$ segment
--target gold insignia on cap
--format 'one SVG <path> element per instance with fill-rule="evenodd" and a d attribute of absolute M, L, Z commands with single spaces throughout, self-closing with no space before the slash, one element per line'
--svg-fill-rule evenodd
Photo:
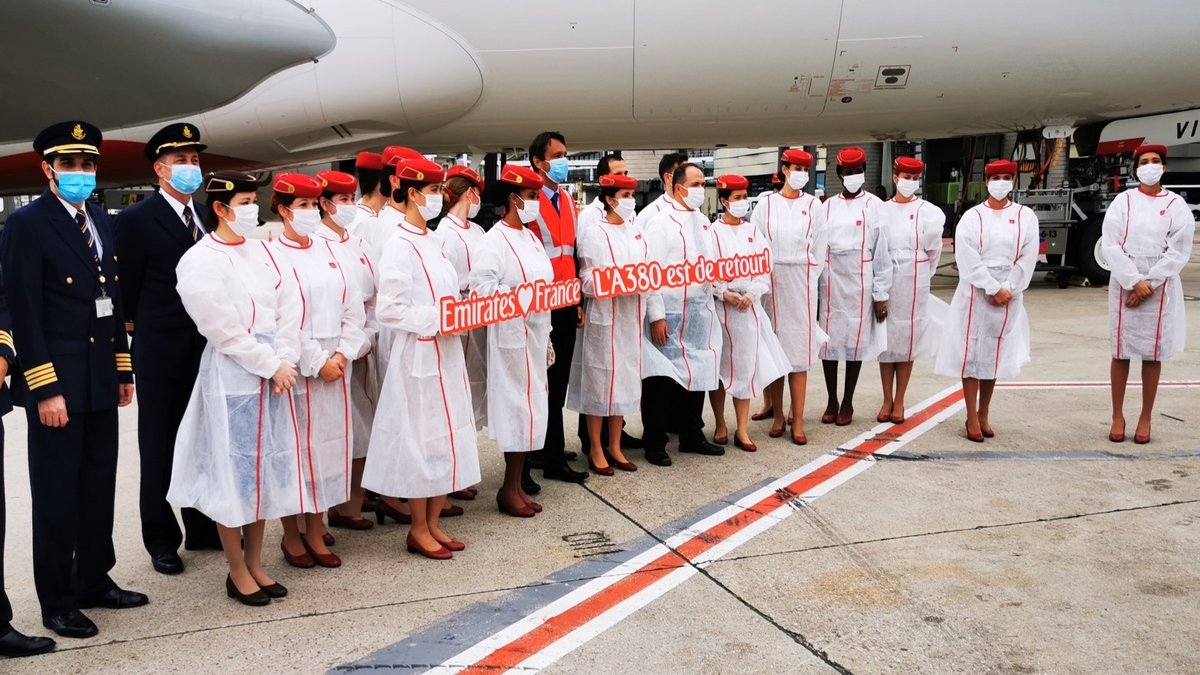
<path fill-rule="evenodd" d="M 182 134 L 184 138 L 190 139 L 193 137 L 193 133 L 189 126 L 185 125 L 182 130 Z"/>
<path fill-rule="evenodd" d="M 323 188 L 324 187 L 328 187 L 329 183 L 327 179 L 323 178 L 321 180 Z"/>
<path fill-rule="evenodd" d="M 287 189 L 287 193 L 291 194 L 295 192 L 295 186 L 291 184 L 286 183 L 284 184 Z"/>
<path fill-rule="evenodd" d="M 225 185 L 224 189 L 227 191 L 233 190 L 234 188 L 234 183 L 230 181 L 224 181 L 224 185 Z"/>
<path fill-rule="evenodd" d="M 416 180 L 420 181 L 424 179 L 424 175 L 423 172 L 418 171 L 416 175 Z"/>
<path fill-rule="evenodd" d="M 81 140 L 85 138 L 86 134 L 82 128 L 81 124 L 77 123 L 74 127 L 71 133 L 72 138 L 76 140 Z"/>
<path fill-rule="evenodd" d="M 518 174 L 515 178 L 515 182 L 519 184 L 523 182 L 523 177 L 519 175 Z"/>

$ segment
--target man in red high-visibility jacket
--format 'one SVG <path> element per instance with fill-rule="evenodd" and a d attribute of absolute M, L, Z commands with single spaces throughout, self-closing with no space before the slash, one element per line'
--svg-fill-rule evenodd
<path fill-rule="evenodd" d="M 547 131 L 536 135 L 529 148 L 529 161 L 544 182 L 539 198 L 539 214 L 537 219 L 529 224 L 529 228 L 540 237 L 553 269 L 555 282 L 574 279 L 577 275 L 574 253 L 576 214 L 573 198 L 560 184 L 566 182 L 568 171 L 567 149 L 564 136 L 558 132 Z M 575 344 L 576 330 L 582 317 L 580 306 L 570 306 L 551 311 L 551 342 L 555 355 L 555 362 L 548 370 L 549 405 L 548 424 L 544 449 L 540 452 L 545 478 L 580 483 L 590 475 L 585 471 L 577 471 L 566 461 L 563 425 L 563 411 Z"/>

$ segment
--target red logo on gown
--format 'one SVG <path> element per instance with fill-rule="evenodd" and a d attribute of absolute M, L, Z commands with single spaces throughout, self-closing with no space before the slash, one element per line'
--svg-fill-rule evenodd
<path fill-rule="evenodd" d="M 1011 219 L 1009 220 L 1010 224 L 1015 224 L 1015 219 Z"/>
<path fill-rule="evenodd" d="M 1160 216 L 1165 215 L 1165 210 L 1161 210 L 1163 211 L 1160 211 Z"/>
<path fill-rule="evenodd" d="M 862 226 L 862 220 L 856 220 L 856 226 Z"/>
<path fill-rule="evenodd" d="M 338 268 L 336 263 L 331 261 L 330 263 L 329 261 L 329 266 L 334 269 Z"/>

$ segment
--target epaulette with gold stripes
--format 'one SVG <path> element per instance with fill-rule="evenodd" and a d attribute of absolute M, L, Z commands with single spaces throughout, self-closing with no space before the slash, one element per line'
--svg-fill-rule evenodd
<path fill-rule="evenodd" d="M 117 372 L 131 372 L 133 371 L 130 353 L 126 352 L 117 352 L 115 355 Z"/>
<path fill-rule="evenodd" d="M 44 364 L 25 370 L 25 378 L 29 389 L 34 390 L 47 385 L 57 382 L 57 376 L 52 361 Z"/>

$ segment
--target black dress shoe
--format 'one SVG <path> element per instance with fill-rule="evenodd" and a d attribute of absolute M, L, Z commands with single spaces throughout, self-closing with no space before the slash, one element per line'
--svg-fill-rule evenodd
<path fill-rule="evenodd" d="M 86 638 L 94 636 L 98 633 L 98 629 L 94 622 L 77 610 L 67 610 L 51 614 L 43 614 L 43 625 L 62 637 L 75 638 Z"/>
<path fill-rule="evenodd" d="M 725 449 L 719 446 L 713 444 L 705 440 L 694 446 L 686 447 L 680 447 L 680 453 L 686 453 L 699 454 L 709 456 L 720 456 L 725 454 Z"/>
<path fill-rule="evenodd" d="M 644 454 L 646 461 L 654 465 L 662 467 L 668 467 L 673 464 L 672 460 L 665 449 L 659 448 L 655 449 L 646 449 Z"/>
<path fill-rule="evenodd" d="M 125 609 L 143 606 L 149 603 L 149 598 L 144 594 L 132 591 L 125 590 L 118 587 L 114 587 L 100 594 L 80 598 L 80 608 L 85 609 L 98 607 L 112 609 Z"/>
<path fill-rule="evenodd" d="M 151 557 L 152 565 L 156 572 L 166 575 L 176 575 L 184 572 L 184 564 L 178 554 L 173 552 L 153 554 Z"/>
<path fill-rule="evenodd" d="M 51 651 L 55 646 L 55 640 L 45 637 L 27 636 L 12 628 L 0 638 L 0 656 L 13 658 L 38 655 Z"/>
<path fill-rule="evenodd" d="M 288 589 L 280 583 L 276 582 L 267 586 L 260 586 L 261 590 L 269 597 L 273 599 L 282 598 L 288 596 Z"/>
<path fill-rule="evenodd" d="M 589 473 L 585 471 L 578 471 L 573 469 L 565 460 L 555 464 L 547 465 L 543 472 L 544 477 L 549 480 L 556 480 L 571 483 L 582 483 L 588 478 Z"/>
<path fill-rule="evenodd" d="M 623 431 L 621 433 L 621 445 L 622 449 L 639 449 L 644 448 L 644 444 L 641 438 L 633 437 Z"/>
<path fill-rule="evenodd" d="M 265 591 L 261 589 L 250 594 L 243 594 L 237 587 L 229 575 L 227 575 L 226 586 L 227 596 L 235 599 L 247 606 L 265 606 L 270 604 L 271 599 Z"/>
<path fill-rule="evenodd" d="M 186 540 L 184 544 L 185 550 L 192 551 L 210 550 L 219 551 L 224 550 L 218 537 L 218 539 Z"/>

